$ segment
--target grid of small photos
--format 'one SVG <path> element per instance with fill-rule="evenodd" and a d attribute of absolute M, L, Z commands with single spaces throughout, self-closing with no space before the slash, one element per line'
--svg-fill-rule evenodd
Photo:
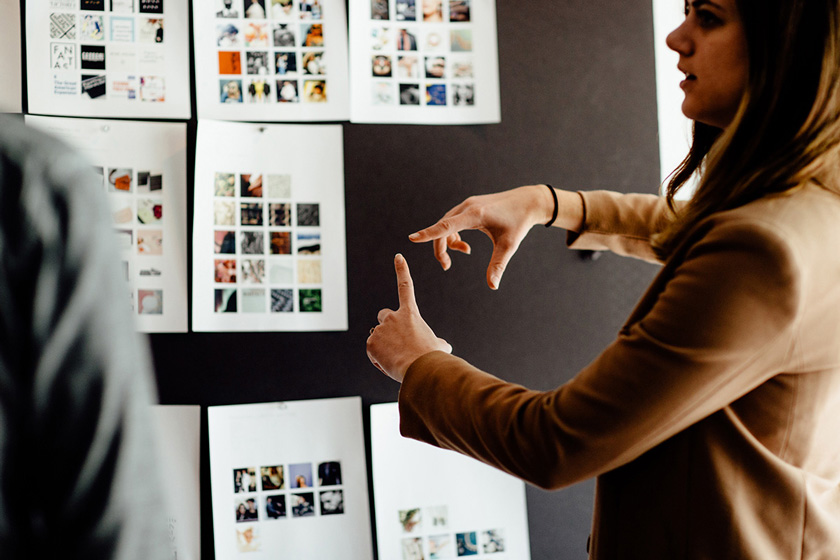
<path fill-rule="evenodd" d="M 54 91 L 55 95 L 78 96 L 93 99 L 115 98 L 153 102 L 165 101 L 165 81 L 163 75 L 166 69 L 163 49 L 154 47 L 164 42 L 164 0 L 48 0 L 50 11 L 50 66 L 54 76 Z M 141 64 L 145 70 L 141 75 L 137 70 Z"/>
<path fill-rule="evenodd" d="M 325 60 L 326 37 L 322 4 L 320 0 L 215 0 L 218 4 L 216 14 L 216 44 L 218 52 L 219 96 L 220 103 L 317 103 L 326 101 L 328 76 Z"/>
<path fill-rule="evenodd" d="M 320 215 L 320 203 L 293 201 L 292 175 L 249 173 L 216 172 L 214 188 L 214 312 L 221 313 L 316 313 L 323 311 Z"/>
<path fill-rule="evenodd" d="M 504 531 L 500 529 L 491 529 L 456 532 L 450 531 L 447 505 L 434 507 L 416 508 L 398 511 L 398 519 L 402 528 L 401 553 L 401 560 L 431 560 L 470 557 L 485 560 L 501 560 L 505 551 Z"/>
<path fill-rule="evenodd" d="M 475 94 L 473 51 L 473 30 L 471 20 L 471 0 L 370 0 L 370 70 L 372 78 L 372 101 L 374 105 L 435 106 L 474 106 Z"/>
<path fill-rule="evenodd" d="M 344 514 L 344 490 L 342 482 L 341 465 L 340 461 L 326 461 L 318 463 L 313 462 L 237 468 L 233 470 L 233 508 L 232 515 L 236 523 L 268 522 L 284 519 L 336 515 Z"/>
<path fill-rule="evenodd" d="M 131 303 L 139 315 L 163 315 L 164 289 L 154 287 L 162 277 L 164 248 L 163 233 L 164 216 L 163 191 L 163 175 L 157 172 L 118 167 L 94 167 L 95 172 L 102 175 L 103 183 L 108 194 L 113 224 L 119 247 L 124 255 L 122 263 L 126 281 L 132 286 Z M 143 288 L 134 288 L 137 279 L 142 279 Z"/>

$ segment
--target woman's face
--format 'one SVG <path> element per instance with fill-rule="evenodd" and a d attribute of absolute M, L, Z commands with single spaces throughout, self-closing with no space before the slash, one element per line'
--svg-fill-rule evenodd
<path fill-rule="evenodd" d="M 736 114 L 748 80 L 748 51 L 743 24 L 734 0 L 686 0 L 686 20 L 667 37 L 667 45 L 679 54 L 678 68 L 687 76 L 680 84 L 685 96 L 681 109 L 688 118 L 723 129 L 729 125 Z"/>

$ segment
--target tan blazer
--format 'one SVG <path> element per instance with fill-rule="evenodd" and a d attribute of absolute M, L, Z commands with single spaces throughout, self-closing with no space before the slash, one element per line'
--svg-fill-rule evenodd
<path fill-rule="evenodd" d="M 410 367 L 400 391 L 401 430 L 404 435 L 468 454 L 546 489 L 560 488 L 594 476 L 598 477 L 590 559 L 840 559 L 840 197 L 816 186 L 806 186 L 788 195 L 769 197 L 705 219 L 666 263 L 612 344 L 571 381 L 551 392 L 535 392 L 500 380 L 440 351 L 423 356 Z M 587 216 L 582 234 L 570 237 L 570 246 L 653 259 L 648 239 L 665 218 L 664 202 L 656 196 L 582 192 Z"/>

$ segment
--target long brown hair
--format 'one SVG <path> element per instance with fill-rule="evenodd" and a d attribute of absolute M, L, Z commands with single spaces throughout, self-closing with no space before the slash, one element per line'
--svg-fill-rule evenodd
<path fill-rule="evenodd" d="M 744 25 L 749 59 L 748 83 L 738 111 L 732 123 L 724 130 L 695 122 L 691 151 L 672 176 L 666 189 L 666 199 L 677 217 L 669 228 L 654 238 L 654 250 L 664 260 L 695 225 L 712 213 L 737 207 L 772 193 L 781 193 L 817 179 L 825 187 L 840 193 L 840 63 L 840 0 L 735 0 Z M 688 203 L 676 213 L 674 197 L 694 172 L 702 174 L 697 191 Z"/>

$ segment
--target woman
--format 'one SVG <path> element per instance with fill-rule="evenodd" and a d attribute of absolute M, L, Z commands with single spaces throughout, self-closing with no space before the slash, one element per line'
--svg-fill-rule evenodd
<path fill-rule="evenodd" d="M 602 192 L 570 193 L 538 185 L 466 200 L 433 226 L 410 236 L 413 242 L 433 242 L 437 259 L 446 270 L 451 264 L 447 249 L 470 252 L 458 231 L 479 228 L 495 243 L 486 281 L 495 290 L 510 258 L 532 225 L 544 223 L 568 229 L 571 248 L 605 250 L 664 263 L 661 271 L 613 343 L 569 383 L 545 394 L 506 383 L 449 354 L 452 347 L 437 337 L 419 315 L 406 262 L 396 256 L 400 310 L 381 310 L 367 345 L 371 362 L 402 384 L 399 396 L 402 434 L 478 458 L 544 488 L 560 488 L 596 475 L 598 479 L 590 558 L 752 558 L 757 559 L 836 558 L 840 548 L 840 287 L 840 48 L 840 0 L 694 0 L 686 5 L 686 21 L 668 37 L 668 45 L 680 54 L 679 67 L 685 74 L 683 112 L 696 123 L 692 149 L 668 186 L 667 198 Z M 676 204 L 674 194 L 693 172 L 702 173 L 698 191 L 687 204 Z"/>

